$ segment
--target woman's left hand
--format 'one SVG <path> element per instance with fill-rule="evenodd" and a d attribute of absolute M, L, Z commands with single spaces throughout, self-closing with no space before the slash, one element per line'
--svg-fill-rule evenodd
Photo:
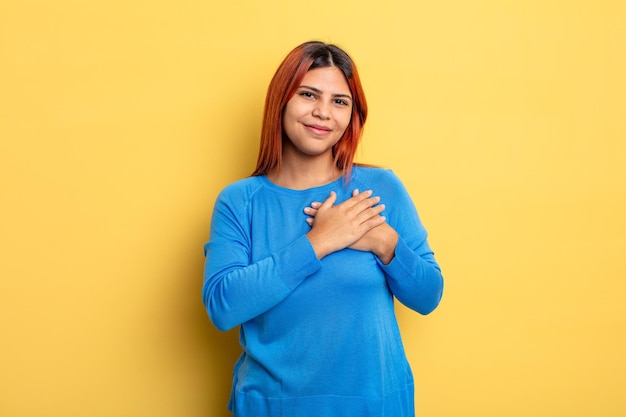
<path fill-rule="evenodd" d="M 348 247 L 351 249 L 361 251 L 374 253 L 381 261 L 385 265 L 392 261 L 395 255 L 395 249 L 398 239 L 398 234 L 389 224 L 385 222 L 373 228 L 357 241 Z M 319 208 L 323 204 L 320 202 L 312 202 L 310 206 L 304 209 L 304 213 L 310 216 L 306 220 L 309 226 L 313 226 L 314 220 Z M 355 189 L 352 194 L 353 197 L 359 194 L 359 191 Z"/>

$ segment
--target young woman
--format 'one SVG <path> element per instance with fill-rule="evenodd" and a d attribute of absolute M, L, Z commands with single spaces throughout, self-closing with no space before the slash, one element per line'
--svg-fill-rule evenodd
<path fill-rule="evenodd" d="M 367 106 L 355 65 L 348 55 L 337 46 L 309 41 L 292 50 L 279 67 L 270 84 L 266 99 L 258 164 L 252 176 L 229 185 L 218 196 L 213 213 L 210 240 L 205 246 L 206 263 L 204 275 L 203 300 L 214 326 L 224 330 L 239 326 L 243 353 L 235 365 L 230 410 L 237 417 L 320 417 L 413 416 L 413 378 L 402 344 L 394 311 L 394 298 L 423 315 L 436 308 L 442 296 L 443 279 L 413 203 L 399 179 L 389 170 L 352 164 L 367 114 Z"/>

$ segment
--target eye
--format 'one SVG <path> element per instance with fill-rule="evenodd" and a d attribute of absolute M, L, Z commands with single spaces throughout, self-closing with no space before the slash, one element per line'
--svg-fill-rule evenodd
<path fill-rule="evenodd" d="M 335 99 L 335 104 L 337 104 L 341 106 L 349 106 L 350 104 L 347 100 L 341 99 Z"/>
<path fill-rule="evenodd" d="M 315 98 L 315 96 L 312 92 L 306 91 L 302 91 L 298 94 L 301 96 L 305 98 L 307 98 L 311 99 Z"/>

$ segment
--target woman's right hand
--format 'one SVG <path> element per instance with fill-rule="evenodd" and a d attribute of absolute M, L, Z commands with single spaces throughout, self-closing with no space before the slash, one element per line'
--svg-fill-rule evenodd
<path fill-rule="evenodd" d="M 321 259 L 327 255 L 350 246 L 357 241 L 370 230 L 385 222 L 385 218 L 379 214 L 385 209 L 384 204 L 379 204 L 379 197 L 372 197 L 372 190 L 357 194 L 342 203 L 335 205 L 337 197 L 336 192 L 331 192 L 329 197 L 318 207 L 313 225 L 307 236 L 318 258 Z"/>

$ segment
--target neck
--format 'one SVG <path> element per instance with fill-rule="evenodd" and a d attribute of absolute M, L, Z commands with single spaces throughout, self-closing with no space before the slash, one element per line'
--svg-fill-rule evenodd
<path fill-rule="evenodd" d="M 323 156 L 298 158 L 292 157 L 287 158 L 283 157 L 282 166 L 280 172 L 275 169 L 269 172 L 266 176 L 274 183 L 283 187 L 300 190 L 321 186 L 329 183 L 339 178 L 342 174 L 341 170 L 335 165 L 332 155 L 329 153 Z"/>

